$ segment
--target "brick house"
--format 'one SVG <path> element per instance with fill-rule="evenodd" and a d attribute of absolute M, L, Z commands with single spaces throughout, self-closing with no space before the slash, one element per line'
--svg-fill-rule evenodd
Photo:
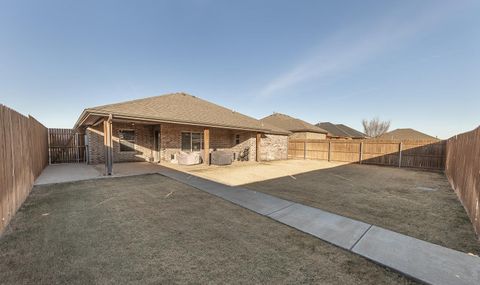
<path fill-rule="evenodd" d="M 300 119 L 289 116 L 284 114 L 278 113 L 273 113 L 273 114 L 259 120 L 264 123 L 290 132 L 290 139 L 326 139 L 328 132 L 320 127 L 313 125 Z"/>
<path fill-rule="evenodd" d="M 249 146 L 249 160 L 274 160 L 287 159 L 288 136 L 289 132 L 275 127 L 234 111 L 185 93 L 174 93 L 165 95 L 135 100 L 90 108 L 84 110 L 75 125 L 76 129 L 85 132 L 88 158 L 88 164 L 107 163 L 107 173 L 111 173 L 111 163 L 116 162 L 145 161 L 155 162 L 170 161 L 178 151 L 193 152 L 199 152 L 206 157 L 203 162 L 208 164 L 208 153 L 213 150 L 230 150 L 236 155 Z"/>

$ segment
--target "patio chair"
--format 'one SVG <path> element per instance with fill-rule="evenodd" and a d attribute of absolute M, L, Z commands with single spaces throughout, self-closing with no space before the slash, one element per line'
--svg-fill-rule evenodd
<path fill-rule="evenodd" d="M 248 161 L 249 159 L 249 151 L 250 147 L 247 147 L 239 153 L 238 160 L 241 161 Z"/>

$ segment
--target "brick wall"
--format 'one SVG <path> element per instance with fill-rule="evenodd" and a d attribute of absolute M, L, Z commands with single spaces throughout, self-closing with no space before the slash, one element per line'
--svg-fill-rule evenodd
<path fill-rule="evenodd" d="M 250 148 L 249 160 L 255 160 L 256 136 L 255 132 L 248 132 L 223 129 L 211 128 L 210 131 L 210 150 L 230 150 L 236 153 L 237 158 L 239 152 L 249 145 Z M 171 156 L 181 150 L 181 132 L 196 132 L 203 133 L 204 127 L 195 126 L 172 124 L 161 124 L 161 156 L 163 160 L 170 160 Z M 240 143 L 235 145 L 235 135 L 240 134 Z"/>
<path fill-rule="evenodd" d="M 148 125 L 114 122 L 112 126 L 113 148 L 113 162 L 120 162 L 147 161 L 153 157 L 152 148 L 153 150 L 153 126 Z M 89 155 L 88 160 L 89 164 L 95 164 L 104 163 L 104 152 L 103 129 L 103 123 L 93 128 L 87 128 L 86 132 L 88 144 L 88 153 Z M 118 136 L 120 130 L 135 130 L 135 151 L 120 151 L 119 137 Z"/>
<path fill-rule="evenodd" d="M 282 135 L 272 135 L 266 134 L 268 135 L 263 135 L 261 140 L 260 147 L 260 159 L 263 161 L 279 160 L 283 160 L 288 158 L 288 136 Z"/>
<path fill-rule="evenodd" d="M 154 154 L 153 137 L 155 128 L 159 125 L 148 125 L 125 123 L 114 122 L 112 126 L 113 142 L 113 156 L 114 162 L 148 161 L 153 160 Z M 250 146 L 249 160 L 255 160 L 256 154 L 256 132 L 237 131 L 224 129 L 210 128 L 210 150 L 230 150 L 236 153 L 236 157 L 245 147 Z M 181 132 L 198 132 L 203 134 L 204 127 L 186 125 L 170 124 L 161 124 L 160 155 L 160 159 L 169 161 L 172 155 L 181 150 Z M 91 128 L 87 128 L 86 132 L 88 144 L 88 163 L 93 164 L 104 163 L 103 124 Z M 119 130 L 135 130 L 135 151 L 124 152 L 120 151 L 119 136 Z M 280 142 L 276 138 L 274 143 L 265 142 L 265 145 L 269 151 L 276 151 L 274 145 L 278 146 Z M 283 157 L 283 155 L 271 154 L 264 153 L 264 158 L 270 160 L 276 157 Z M 238 133 L 240 137 L 240 143 L 236 144 L 235 137 Z M 286 149 L 288 142 L 285 142 Z"/>

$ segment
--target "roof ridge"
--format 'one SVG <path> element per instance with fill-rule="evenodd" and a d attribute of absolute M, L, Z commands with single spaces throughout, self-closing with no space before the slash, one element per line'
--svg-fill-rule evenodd
<path fill-rule="evenodd" d="M 342 133 L 349 137 L 353 135 L 351 134 L 350 134 L 347 132 L 343 130 L 338 126 L 340 124 L 333 124 L 334 127 Z"/>
<path fill-rule="evenodd" d="M 114 106 L 123 104 L 128 103 L 132 103 L 136 102 L 143 101 L 160 97 L 167 97 L 175 95 L 181 95 L 190 96 L 196 98 L 198 98 L 194 96 L 185 92 L 174 92 L 172 93 L 168 93 L 146 97 L 123 101 L 115 103 L 102 105 L 86 108 L 87 109 L 102 109 L 102 108 Z"/>
<path fill-rule="evenodd" d="M 272 125 L 283 128 L 283 129 L 291 131 L 308 131 L 322 133 L 327 133 L 329 132 L 313 124 L 299 118 L 294 117 L 289 115 L 277 112 L 276 112 L 259 120 L 266 121 Z M 275 123 L 275 118 L 278 118 Z"/>
<path fill-rule="evenodd" d="M 193 123 L 198 123 L 210 125 L 215 125 L 220 128 L 224 127 L 253 129 L 261 132 L 266 131 L 272 131 L 270 127 L 264 127 L 263 123 L 257 119 L 234 110 L 192 95 L 184 92 L 176 92 L 142 98 L 88 108 L 82 113 L 81 117 L 87 116 L 88 113 L 122 115 L 128 115 L 131 117 L 147 118 L 188 124 Z M 278 128 L 275 133 L 289 133 Z"/>
<path fill-rule="evenodd" d="M 318 122 L 317 126 L 325 128 L 331 135 L 336 136 L 343 136 L 355 138 L 358 137 L 365 137 L 367 136 L 363 133 L 347 125 L 343 124 L 337 124 L 327 121 L 325 122 Z"/>
<path fill-rule="evenodd" d="M 350 136 L 359 136 L 357 135 L 363 136 L 367 136 L 364 133 L 347 125 L 343 124 L 337 124 L 336 126 L 340 128 L 342 131 L 346 133 Z"/>

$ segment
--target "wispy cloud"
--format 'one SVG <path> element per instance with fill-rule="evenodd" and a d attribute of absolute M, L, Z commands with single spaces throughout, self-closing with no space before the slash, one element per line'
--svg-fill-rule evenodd
<path fill-rule="evenodd" d="M 360 29 L 356 27 L 340 31 L 332 37 L 326 40 L 291 68 L 272 80 L 261 89 L 260 97 L 269 97 L 275 94 L 286 90 L 299 84 L 314 80 L 318 81 L 340 73 L 349 71 L 389 50 L 406 44 L 417 35 L 425 32 L 438 24 L 448 16 L 451 7 L 437 5 L 425 10 L 413 18 L 400 15 L 384 17 L 374 22 L 373 27 Z"/>

